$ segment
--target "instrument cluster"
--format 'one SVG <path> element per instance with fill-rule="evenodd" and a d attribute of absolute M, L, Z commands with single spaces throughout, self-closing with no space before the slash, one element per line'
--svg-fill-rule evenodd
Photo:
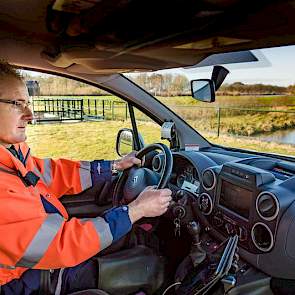
<path fill-rule="evenodd" d="M 200 184 L 199 178 L 198 175 L 196 168 L 191 165 L 186 165 L 188 166 L 183 167 L 176 172 L 176 183 L 178 187 L 178 188 L 190 191 L 191 192 L 196 194 L 199 192 Z"/>
<path fill-rule="evenodd" d="M 182 157 L 174 155 L 174 161 L 172 173 L 170 180 L 170 183 L 174 185 L 176 190 L 182 190 L 187 191 L 197 196 L 198 196 L 200 188 L 200 181 L 198 172 L 195 166 L 186 159 Z M 154 157 L 152 164 L 153 171 L 160 172 L 163 166 L 163 158 L 161 154 Z"/>

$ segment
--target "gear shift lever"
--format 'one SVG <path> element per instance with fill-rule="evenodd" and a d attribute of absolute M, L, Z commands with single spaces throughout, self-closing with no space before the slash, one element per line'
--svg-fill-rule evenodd
<path fill-rule="evenodd" d="M 187 226 L 188 232 L 192 237 L 193 241 L 194 246 L 195 245 L 200 243 L 200 233 L 201 229 L 200 224 L 194 221 L 190 221 Z"/>
<path fill-rule="evenodd" d="M 181 263 L 177 269 L 175 276 L 175 281 L 179 282 L 183 281 L 186 276 L 197 266 L 201 263 L 203 262 L 206 257 L 206 253 L 202 247 L 201 244 L 200 240 L 200 236 L 201 228 L 199 223 L 195 221 L 192 221 L 187 224 L 187 229 L 192 238 L 192 243 L 191 248 L 189 253 Z"/>
<path fill-rule="evenodd" d="M 190 221 L 187 226 L 188 232 L 192 237 L 192 243 L 191 250 L 189 256 L 191 257 L 193 264 L 195 267 L 201 263 L 206 257 L 206 253 L 202 247 L 201 244 L 200 240 L 200 236 L 201 228 L 199 223 L 195 221 Z"/>

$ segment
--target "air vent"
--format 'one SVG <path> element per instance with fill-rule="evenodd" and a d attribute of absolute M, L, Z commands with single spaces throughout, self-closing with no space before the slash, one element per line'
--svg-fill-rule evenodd
<path fill-rule="evenodd" d="M 258 222 L 253 227 L 251 231 L 251 237 L 254 244 L 256 248 L 260 250 L 260 251 L 267 252 L 271 250 L 274 244 L 274 238 L 272 233 L 268 226 L 266 224 Z"/>
<path fill-rule="evenodd" d="M 256 200 L 256 210 L 259 216 L 263 219 L 269 221 L 273 220 L 277 217 L 279 210 L 279 203 L 276 197 L 273 193 L 269 192 L 263 192 L 258 195 L 258 196 Z"/>
<path fill-rule="evenodd" d="M 212 199 L 209 194 L 205 193 L 203 193 L 199 196 L 198 200 L 199 206 L 200 211 L 205 215 L 207 215 L 211 214 L 213 208 L 213 204 Z"/>
<path fill-rule="evenodd" d="M 160 156 L 158 155 L 154 157 L 152 163 L 153 170 L 156 172 L 160 172 L 162 167 L 162 160 Z"/>
<path fill-rule="evenodd" d="M 207 191 L 211 190 L 215 187 L 216 183 L 216 176 L 212 169 L 208 168 L 210 169 L 206 169 L 202 174 L 202 182 L 203 186 Z"/>

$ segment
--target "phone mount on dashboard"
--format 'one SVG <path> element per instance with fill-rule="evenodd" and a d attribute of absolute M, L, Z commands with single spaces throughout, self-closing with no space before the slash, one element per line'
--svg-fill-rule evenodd
<path fill-rule="evenodd" d="M 172 150 L 176 150 L 179 149 L 179 142 L 176 129 L 175 123 L 172 121 L 166 121 L 162 124 L 161 129 L 161 138 L 162 140 L 165 139 L 169 141 L 170 143 L 170 147 Z"/>

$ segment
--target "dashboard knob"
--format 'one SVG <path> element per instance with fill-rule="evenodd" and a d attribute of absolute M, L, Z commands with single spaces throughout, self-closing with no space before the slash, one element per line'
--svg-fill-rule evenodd
<path fill-rule="evenodd" d="M 228 234 L 232 234 L 235 233 L 235 229 L 233 225 L 230 223 L 226 223 L 225 226 L 225 228 Z"/>
<path fill-rule="evenodd" d="M 190 221 L 192 222 L 189 222 L 187 226 L 188 232 L 193 238 L 194 240 L 194 242 L 198 243 L 199 241 L 199 237 L 201 230 L 200 224 L 194 221 Z"/>
<path fill-rule="evenodd" d="M 219 216 L 214 216 L 213 219 L 214 225 L 217 227 L 221 227 L 223 224 L 224 223 L 222 218 L 218 217 Z"/>
<path fill-rule="evenodd" d="M 173 215 L 177 218 L 181 219 L 185 217 L 186 213 L 186 211 L 184 207 L 180 205 L 178 205 L 174 207 L 173 210 Z"/>
<path fill-rule="evenodd" d="M 211 197 L 206 193 L 202 193 L 199 198 L 198 200 L 199 204 L 199 208 L 201 212 L 205 215 L 207 215 L 211 214 L 213 207 L 213 203 Z"/>
<path fill-rule="evenodd" d="M 186 194 L 187 193 L 183 190 L 178 190 L 175 195 L 174 198 L 175 196 L 175 201 L 181 200 Z"/>
<path fill-rule="evenodd" d="M 247 232 L 246 228 L 242 227 L 239 227 L 239 231 L 238 233 L 239 239 L 240 241 L 244 241 L 247 240 L 248 235 Z"/>

